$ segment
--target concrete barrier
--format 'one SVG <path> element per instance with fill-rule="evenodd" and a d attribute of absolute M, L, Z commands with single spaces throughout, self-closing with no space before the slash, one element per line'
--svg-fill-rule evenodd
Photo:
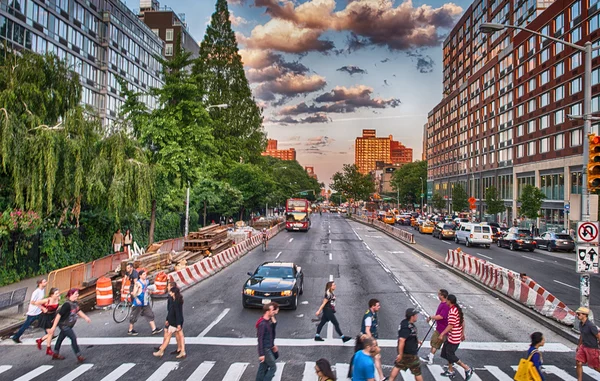
<path fill-rule="evenodd" d="M 406 243 L 415 244 L 414 234 L 385 223 L 376 219 L 363 215 L 358 215 L 354 217 L 366 223 L 374 226 L 384 231 Z"/>

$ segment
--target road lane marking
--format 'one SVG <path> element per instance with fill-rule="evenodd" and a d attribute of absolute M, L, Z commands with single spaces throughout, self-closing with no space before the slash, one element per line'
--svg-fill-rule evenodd
<path fill-rule="evenodd" d="M 600 380 L 600 375 L 596 371 L 591 369 L 586 366 L 583 368 L 584 373 L 591 377 L 595 380 Z"/>
<path fill-rule="evenodd" d="M 315 362 L 305 362 L 305 367 L 304 369 L 302 381 L 318 381 L 318 377 L 315 372 L 313 367 L 317 366 Z"/>
<path fill-rule="evenodd" d="M 329 240 L 329 244 L 333 243 L 332 242 L 330 238 Z"/>
<path fill-rule="evenodd" d="M 332 253 L 329 253 L 329 259 L 331 262 L 332 258 Z"/>
<path fill-rule="evenodd" d="M 327 339 L 332 340 L 333 340 L 333 324 L 330 322 L 328 322 L 327 325 Z"/>
<path fill-rule="evenodd" d="M 117 381 L 127 372 L 136 365 L 134 364 L 136 363 L 124 363 L 101 380 L 102 381 Z"/>
<path fill-rule="evenodd" d="M 487 366 L 487 365 L 483 367 L 490 373 L 499 381 L 513 381 L 513 378 L 512 378 L 508 376 L 502 371 L 501 371 L 499 367 L 495 366 Z"/>
<path fill-rule="evenodd" d="M 217 318 L 198 335 L 198 337 L 203 337 L 217 324 L 223 319 L 230 310 L 230 308 L 225 308 Z"/>
<path fill-rule="evenodd" d="M 333 274 L 330 274 L 329 279 L 329 281 L 333 281 Z"/>
<path fill-rule="evenodd" d="M 352 229 L 354 233 L 360 241 L 364 241 L 362 239 L 356 231 L 356 229 L 355 231 L 353 227 Z"/>
<path fill-rule="evenodd" d="M 442 242 L 448 245 L 452 245 L 452 243 L 447 241 L 442 240 Z"/>
<path fill-rule="evenodd" d="M 179 365 L 179 362 L 169 361 L 162 364 L 146 381 L 161 381 L 167 378 L 171 372 L 172 371 L 178 369 Z"/>
<path fill-rule="evenodd" d="M 78 367 L 74 370 L 69 373 L 65 376 L 59 379 L 58 381 L 72 381 L 93 367 L 93 364 L 83 364 Z"/>
<path fill-rule="evenodd" d="M 427 365 L 427 367 L 433 377 L 435 381 L 446 381 L 450 378 L 441 376 L 441 373 L 445 372 L 444 371 L 444 369 L 439 365 Z"/>
<path fill-rule="evenodd" d="M 281 381 L 282 376 L 284 367 L 285 366 L 285 362 L 278 362 L 276 365 L 276 372 L 272 381 Z"/>
<path fill-rule="evenodd" d="M 1 366 L 0 367 L 0 374 L 5 372 L 11 369 L 13 367 L 10 365 L 3 365 Z"/>
<path fill-rule="evenodd" d="M 545 261 L 535 258 L 529 257 L 524 255 L 521 257 L 526 258 L 534 261 L 543 262 L 541 263 L 545 262 Z"/>
<path fill-rule="evenodd" d="M 28 381 L 44 373 L 53 368 L 53 367 L 54 366 L 44 365 L 35 369 L 20 377 L 13 381 Z"/>
<path fill-rule="evenodd" d="M 555 282 L 564 286 L 579 290 L 579 288 L 562 282 L 557 280 L 552 280 Z"/>
<path fill-rule="evenodd" d="M 201 363 L 187 380 L 188 381 L 202 381 L 213 367 L 215 365 L 215 361 L 205 361 Z"/>
<path fill-rule="evenodd" d="M 347 375 L 349 371 L 350 365 L 346 363 L 336 363 L 334 367 L 335 371 L 338 376 L 337 377 L 338 380 L 347 380 L 346 375 Z"/>
<path fill-rule="evenodd" d="M 476 254 L 480 255 L 480 256 L 490 259 L 494 259 L 491 257 L 477 252 Z"/>
<path fill-rule="evenodd" d="M 227 372 L 223 378 L 222 381 L 239 381 L 241 378 L 245 370 L 249 364 L 250 363 L 233 363 L 229 368 Z"/>
<path fill-rule="evenodd" d="M 290 244 L 294 239 L 293 237 L 289 239 Z"/>
<path fill-rule="evenodd" d="M 279 257 L 282 253 L 283 252 L 279 252 L 276 256 L 275 260 L 276 259 L 280 258 Z"/>

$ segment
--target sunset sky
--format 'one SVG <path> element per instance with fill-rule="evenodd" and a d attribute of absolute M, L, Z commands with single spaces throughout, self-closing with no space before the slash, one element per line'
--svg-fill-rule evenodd
<path fill-rule="evenodd" d="M 364 128 L 376 128 L 378 136 L 391 135 L 414 150 L 414 160 L 421 158 L 423 126 L 427 120 L 427 113 L 441 100 L 442 82 L 441 46 L 446 35 L 470 3 L 462 0 L 455 3 L 390 0 L 229 0 L 232 24 L 237 36 L 247 75 L 257 101 L 264 107 L 265 127 L 268 137 L 279 140 L 279 148 L 295 147 L 300 164 L 314 167 L 320 181 L 329 184 L 331 175 L 342 168 L 343 163 L 354 163 L 354 140 Z M 179 13 L 185 13 L 190 32 L 201 42 L 217 0 L 162 0 L 160 6 L 169 6 Z"/>

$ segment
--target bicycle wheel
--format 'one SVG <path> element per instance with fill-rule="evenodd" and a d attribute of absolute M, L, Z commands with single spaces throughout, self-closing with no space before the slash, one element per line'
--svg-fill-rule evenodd
<path fill-rule="evenodd" d="M 113 311 L 113 318 L 116 323 L 121 323 L 126 320 L 130 313 L 131 305 L 126 301 L 120 301 L 116 306 L 114 310 Z"/>

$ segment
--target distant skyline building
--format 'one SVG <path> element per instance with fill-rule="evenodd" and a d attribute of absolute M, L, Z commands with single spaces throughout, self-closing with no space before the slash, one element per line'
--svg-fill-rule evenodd
<path fill-rule="evenodd" d="M 309 177 L 316 179 L 318 179 L 318 178 L 314 170 L 314 167 L 312 166 L 304 166 L 305 170 L 307 173 Z"/>
<path fill-rule="evenodd" d="M 405 147 L 402 143 L 393 140 L 393 136 L 383 137 L 376 137 L 376 129 L 362 129 L 362 137 L 357 137 L 355 141 L 355 164 L 358 168 L 359 172 L 363 174 L 367 174 L 376 169 L 376 162 L 380 161 L 387 164 L 395 164 L 412 162 L 412 148 Z"/>
<path fill-rule="evenodd" d="M 296 160 L 296 152 L 294 148 L 290 148 L 285 150 L 280 150 L 277 148 L 278 144 L 278 141 L 274 139 L 268 139 L 267 144 L 267 150 L 261 153 L 262 156 L 269 156 L 277 158 L 288 161 Z"/>

